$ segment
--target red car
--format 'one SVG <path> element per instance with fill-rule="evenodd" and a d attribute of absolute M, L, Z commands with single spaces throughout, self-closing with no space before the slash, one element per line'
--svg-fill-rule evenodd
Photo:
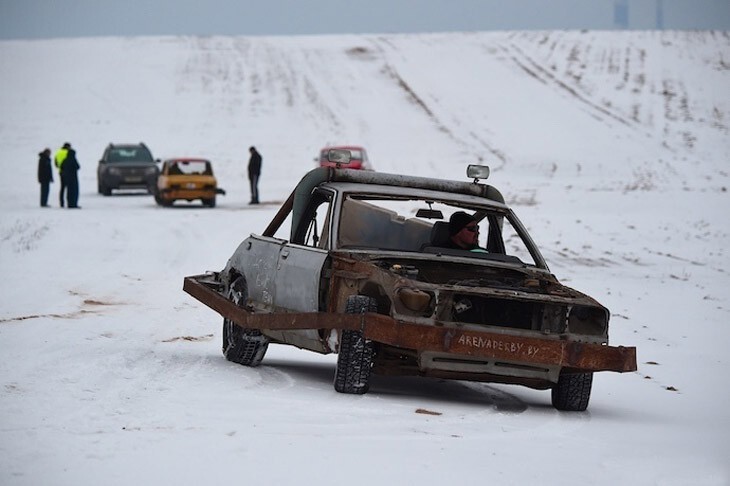
<path fill-rule="evenodd" d="M 373 170 L 368 158 L 366 150 L 360 146 L 329 146 L 321 149 L 319 156 L 314 160 L 322 167 L 337 167 L 338 165 L 343 168 L 369 170 Z M 328 154 L 331 149 L 345 150 L 349 150 L 351 155 L 350 162 L 346 165 L 338 164 L 329 160 L 328 159 Z"/>

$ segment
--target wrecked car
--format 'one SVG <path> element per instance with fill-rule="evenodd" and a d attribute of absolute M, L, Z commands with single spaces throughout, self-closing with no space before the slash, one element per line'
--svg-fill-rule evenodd
<path fill-rule="evenodd" d="M 306 174 L 263 232 L 245 238 L 222 269 L 184 278 L 183 290 L 223 316 L 222 349 L 227 360 L 247 366 L 260 365 L 270 344 L 284 344 L 319 353 L 338 353 L 333 386 L 340 393 L 363 394 L 368 391 L 371 374 L 406 375 L 513 384 L 551 391 L 552 405 L 558 410 L 583 411 L 588 405 L 595 371 L 627 372 L 636 370 L 636 348 L 608 345 L 609 311 L 593 298 L 559 283 L 526 230 L 497 189 L 480 181 L 488 176 L 488 167 L 472 165 L 466 170 L 470 181 L 453 181 L 321 166 Z M 457 211 L 466 213 L 480 226 L 479 251 L 448 248 L 450 216 Z M 327 156 L 335 163 L 349 158 L 349 151 L 332 150 Z"/>

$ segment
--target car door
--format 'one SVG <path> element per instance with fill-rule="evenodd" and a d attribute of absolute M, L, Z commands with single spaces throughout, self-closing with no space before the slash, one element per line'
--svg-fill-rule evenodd
<path fill-rule="evenodd" d="M 317 191 L 312 197 L 310 203 L 304 212 L 298 229 L 295 233 L 294 241 L 287 244 L 279 251 L 275 288 L 277 306 L 302 312 L 315 312 L 319 310 L 322 271 L 328 257 L 330 228 L 333 195 L 325 191 Z"/>
<path fill-rule="evenodd" d="M 329 226 L 331 206 L 327 198 L 322 199 L 314 197 L 314 201 L 306 211 L 302 220 L 302 238 L 297 238 L 295 243 L 290 242 L 283 245 L 279 251 L 274 279 L 274 303 L 276 308 L 299 312 L 318 312 L 320 307 L 320 292 L 323 288 L 322 274 L 327 263 L 329 252 Z M 267 335 L 277 340 L 303 348 L 325 353 L 329 351 L 325 334 L 314 328 L 295 331 L 267 331 Z"/>
<path fill-rule="evenodd" d="M 292 244 L 287 244 L 282 247 L 278 255 L 277 271 L 274 284 L 275 292 L 275 303 L 276 307 L 299 312 L 315 312 L 319 310 L 319 294 L 321 273 L 328 255 L 327 251 L 322 249 Z"/>
<path fill-rule="evenodd" d="M 268 237 L 253 234 L 243 241 L 229 262 L 228 266 L 235 269 L 240 269 L 244 274 L 246 280 L 249 298 L 254 302 L 260 303 L 263 307 L 271 309 L 275 306 L 275 284 L 277 276 L 279 255 L 286 246 L 286 241 L 278 238 Z"/>

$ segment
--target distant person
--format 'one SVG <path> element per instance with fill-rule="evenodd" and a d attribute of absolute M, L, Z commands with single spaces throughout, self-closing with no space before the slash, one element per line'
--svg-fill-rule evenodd
<path fill-rule="evenodd" d="M 46 148 L 41 152 L 39 153 L 38 170 L 38 181 L 40 184 L 40 207 L 48 207 L 48 200 L 50 185 L 53 181 L 53 174 L 51 162 L 51 152 L 50 148 Z"/>
<path fill-rule="evenodd" d="M 260 154 L 253 145 L 249 149 L 250 154 L 251 154 L 248 165 L 248 175 L 250 183 L 251 195 L 251 200 L 249 204 L 259 204 L 259 200 L 258 183 L 261 171 L 262 159 Z"/>
<path fill-rule="evenodd" d="M 63 177 L 62 171 L 62 167 L 68 153 L 68 149 L 70 148 L 70 144 L 67 141 L 63 146 L 56 151 L 54 158 L 54 162 L 57 169 L 59 173 L 60 187 L 59 192 L 59 201 L 60 207 L 64 207 L 64 201 L 66 190 L 66 183 Z"/>
<path fill-rule="evenodd" d="M 78 205 L 79 187 L 78 178 L 78 171 L 80 167 L 77 160 L 75 150 L 69 145 L 66 156 L 62 165 L 62 177 L 66 184 L 67 188 L 67 196 L 68 208 L 81 208 Z"/>
<path fill-rule="evenodd" d="M 459 211 L 452 214 L 449 223 L 449 239 L 443 246 L 447 248 L 460 249 L 478 252 L 487 252 L 479 246 L 478 242 L 479 238 L 479 227 L 475 218 L 463 211 Z"/>

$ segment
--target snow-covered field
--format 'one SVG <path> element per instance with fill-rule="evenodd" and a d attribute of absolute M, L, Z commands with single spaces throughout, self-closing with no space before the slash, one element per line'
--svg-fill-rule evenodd
<path fill-rule="evenodd" d="M 399 484 L 730 485 L 730 392 L 728 388 L 730 327 L 730 34 L 726 32 L 593 32 L 589 31 L 306 37 L 203 37 L 111 38 L 0 42 L 0 272 L 0 481 L 1 485 L 258 484 Z M 376 170 L 463 180 L 466 164 L 478 162 L 492 166 L 491 183 L 501 189 L 532 233 L 558 279 L 595 297 L 612 310 L 611 343 L 637 346 L 639 371 L 627 374 L 597 373 L 587 413 L 561 413 L 551 408 L 549 393 L 514 386 L 375 376 L 369 395 L 337 395 L 332 386 L 335 358 L 273 345 L 260 368 L 248 369 L 225 361 L 220 351 L 221 317 L 181 291 L 183 276 L 221 269 L 239 242 L 252 231 L 260 233 L 324 144 L 365 144 Z M 151 196 L 130 193 L 104 197 L 96 193 L 96 162 L 108 142 L 146 142 L 156 157 L 191 155 L 211 158 L 226 194 L 214 209 L 156 206 Z M 37 153 L 69 141 L 76 149 L 80 164 L 80 212 L 58 208 L 58 181 L 52 186 L 51 209 L 38 207 Z M 248 145 L 257 145 L 265 160 L 260 192 L 265 205 L 249 207 L 246 169 Z M 419 407 L 441 415 L 416 414 Z"/>

